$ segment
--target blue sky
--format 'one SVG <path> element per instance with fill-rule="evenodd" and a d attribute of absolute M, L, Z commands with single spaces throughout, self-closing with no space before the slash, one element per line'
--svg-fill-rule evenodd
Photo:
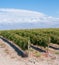
<path fill-rule="evenodd" d="M 49 15 L 56 17 L 59 17 L 59 0 L 0 0 L 0 8 L 15 8 L 20 9 L 31 10 L 41 12 L 46 14 Z"/>
<path fill-rule="evenodd" d="M 49 28 L 53 27 L 54 28 L 58 27 L 59 29 L 59 0 L 0 0 L 0 29 L 12 29 L 27 28 Z"/>

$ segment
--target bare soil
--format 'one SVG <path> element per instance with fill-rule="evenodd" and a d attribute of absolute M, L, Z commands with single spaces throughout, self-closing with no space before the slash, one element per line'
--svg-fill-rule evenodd
<path fill-rule="evenodd" d="M 54 50 L 56 49 L 49 48 L 49 54 L 47 53 L 42 53 L 37 51 L 33 49 L 30 49 L 29 57 L 25 58 L 23 58 L 19 55 L 16 53 L 15 49 L 14 49 L 7 43 L 1 39 L 0 40 L 0 65 L 59 65 L 59 50 Z"/>

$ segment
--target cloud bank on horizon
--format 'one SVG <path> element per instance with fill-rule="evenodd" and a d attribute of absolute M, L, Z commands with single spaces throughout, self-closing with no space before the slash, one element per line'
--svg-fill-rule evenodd
<path fill-rule="evenodd" d="M 31 11 L 27 10 L 15 9 L 1 8 L 0 9 L 0 29 L 6 28 L 7 29 L 9 25 L 9 29 L 12 29 L 14 26 L 15 30 L 16 28 L 29 28 L 30 27 L 35 28 L 38 27 L 36 28 L 50 27 L 59 27 L 59 18 L 54 17 L 46 15 L 46 14 L 39 12 Z M 31 24 L 31 25 L 30 26 L 30 24 Z M 22 27 L 22 26 L 23 26 L 24 27 Z"/>

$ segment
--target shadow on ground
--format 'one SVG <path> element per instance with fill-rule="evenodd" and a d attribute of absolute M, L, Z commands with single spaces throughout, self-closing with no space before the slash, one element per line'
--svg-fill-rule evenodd
<path fill-rule="evenodd" d="M 40 52 L 44 52 L 45 54 L 46 51 L 39 48 L 33 45 L 31 45 L 32 48 Z"/>
<path fill-rule="evenodd" d="M 16 45 L 14 45 L 14 44 L 10 42 L 6 39 L 2 37 L 0 37 L 2 40 L 8 44 L 16 51 L 18 55 L 24 57 L 28 57 L 28 55 L 23 52 L 23 51 L 16 47 Z"/>
<path fill-rule="evenodd" d="M 53 47 L 54 46 L 50 46 L 48 47 L 56 50 L 59 50 L 59 48 Z"/>

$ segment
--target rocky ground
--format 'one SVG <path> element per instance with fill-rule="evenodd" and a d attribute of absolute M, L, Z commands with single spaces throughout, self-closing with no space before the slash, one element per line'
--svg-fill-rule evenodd
<path fill-rule="evenodd" d="M 37 57 L 29 55 L 29 57 L 25 58 L 23 58 L 17 54 L 15 50 L 7 43 L 5 42 L 1 39 L 0 40 L 0 65 L 59 65 L 59 53 L 57 53 L 59 50 L 54 54 L 49 54 L 49 56 L 47 57 L 43 57 L 47 54 L 41 54 L 44 56 Z M 52 50 L 53 50 L 53 49 L 52 48 Z"/>

